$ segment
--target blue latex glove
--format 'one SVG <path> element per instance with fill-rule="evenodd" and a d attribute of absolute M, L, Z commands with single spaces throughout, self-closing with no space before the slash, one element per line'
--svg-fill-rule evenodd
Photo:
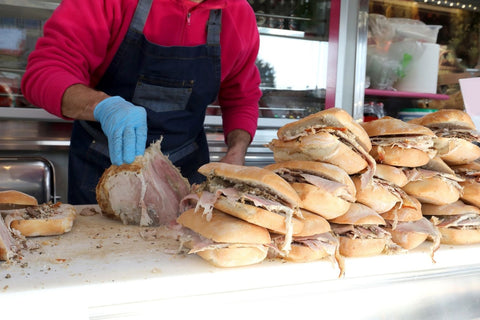
<path fill-rule="evenodd" d="M 129 102 L 118 96 L 114 96 L 106 99 L 97 104 L 94 110 L 94 118 L 101 123 L 101 127 L 108 139 L 109 151 L 110 157 L 113 164 L 118 165 L 125 163 L 132 163 L 137 155 L 143 155 L 145 151 L 145 147 L 147 138 L 147 121 L 146 110 L 142 107 L 136 106 Z"/>

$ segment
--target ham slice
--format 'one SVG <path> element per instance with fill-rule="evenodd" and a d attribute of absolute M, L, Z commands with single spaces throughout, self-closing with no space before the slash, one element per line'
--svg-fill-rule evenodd
<path fill-rule="evenodd" d="M 187 179 L 182 176 L 180 172 L 161 151 L 160 146 L 161 139 L 147 147 L 144 156 L 138 156 L 132 164 L 124 164 L 120 166 L 113 165 L 104 172 L 96 188 L 97 201 L 104 215 L 119 219 L 125 224 L 131 224 L 143 226 L 154 226 L 167 225 L 176 219 L 181 212 L 180 201 L 190 193 L 190 185 Z"/>

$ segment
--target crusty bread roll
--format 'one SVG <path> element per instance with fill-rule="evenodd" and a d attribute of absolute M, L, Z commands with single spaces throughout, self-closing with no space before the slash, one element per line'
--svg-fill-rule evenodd
<path fill-rule="evenodd" d="M 390 165 L 381 164 L 377 164 L 376 169 L 374 175 L 375 176 L 382 179 L 387 181 L 397 186 L 402 187 L 409 182 L 407 177 L 401 168 Z"/>
<path fill-rule="evenodd" d="M 324 218 L 318 215 L 307 210 L 302 209 L 303 222 L 303 226 L 302 230 L 294 234 L 294 236 L 301 237 L 306 237 L 332 231 L 329 222 Z"/>
<path fill-rule="evenodd" d="M 379 119 L 367 122 L 362 123 L 362 127 L 367 133 L 370 138 L 374 137 L 391 136 L 397 136 L 399 135 L 407 137 L 412 136 L 430 136 L 434 137 L 435 135 L 430 129 L 422 125 L 407 122 L 388 116 L 386 116 Z"/>
<path fill-rule="evenodd" d="M 367 206 L 360 203 L 353 203 L 350 208 L 345 214 L 334 219 L 328 221 L 339 224 L 365 225 L 385 225 L 385 219 L 381 216 L 375 211 Z"/>
<path fill-rule="evenodd" d="M 296 140 L 281 141 L 283 140 L 273 139 L 268 146 L 273 152 L 275 162 L 281 162 L 291 160 L 296 160 L 319 161 L 329 163 L 337 166 L 345 170 L 348 174 L 352 174 L 360 172 L 365 169 L 368 165 L 367 161 L 358 153 L 341 141 L 334 135 L 328 132 L 319 132 L 315 134 L 300 137 Z"/>
<path fill-rule="evenodd" d="M 417 232 L 412 232 L 396 230 L 392 230 L 391 228 L 386 228 L 387 231 L 389 231 L 392 237 L 392 241 L 407 250 L 411 250 L 416 248 L 427 240 L 429 234 Z"/>
<path fill-rule="evenodd" d="M 429 154 L 421 150 L 413 148 L 404 148 L 397 146 L 393 145 L 387 146 L 383 146 L 373 145 L 370 153 L 375 160 L 379 163 L 402 167 L 417 167 L 425 165 L 430 159 Z"/>
<path fill-rule="evenodd" d="M 204 217 L 202 210 L 189 209 L 181 214 L 177 219 L 178 223 L 191 230 L 212 241 L 212 244 L 202 248 L 198 248 L 192 251 L 213 265 L 219 267 L 235 267 L 249 265 L 259 263 L 265 259 L 268 251 L 266 245 L 270 244 L 271 240 L 269 232 L 264 228 L 249 223 L 214 209 L 209 221 Z M 193 238 L 184 243 L 190 249 L 196 248 L 196 244 Z"/>
<path fill-rule="evenodd" d="M 465 112 L 461 110 L 457 109 L 441 109 L 433 113 L 429 113 L 417 119 L 409 121 L 428 127 L 448 127 L 465 129 L 472 130 L 476 130 L 475 124 L 469 115 Z"/>
<path fill-rule="evenodd" d="M 416 167 L 424 165 L 435 155 L 436 151 L 433 147 L 436 136 L 433 131 L 421 125 L 405 122 L 401 120 L 386 116 L 382 118 L 361 124 L 371 139 L 372 147 L 370 153 L 376 162 L 395 166 Z"/>
<path fill-rule="evenodd" d="M 461 191 L 451 182 L 437 175 L 419 180 L 411 181 L 403 187 L 404 191 L 418 199 L 420 202 L 438 205 L 443 205 L 455 202 L 460 198 Z"/>
<path fill-rule="evenodd" d="M 362 257 L 373 256 L 381 254 L 385 248 L 387 242 L 385 238 L 363 238 L 365 239 L 358 238 L 354 238 L 356 239 L 341 236 L 339 239 L 340 244 L 339 249 L 341 255 L 347 257 Z"/>
<path fill-rule="evenodd" d="M 388 211 L 392 209 L 396 204 L 402 200 L 398 194 L 393 192 L 387 185 L 381 183 L 378 179 L 374 177 L 371 182 L 367 185 L 363 187 L 361 185 L 361 180 L 359 176 L 353 176 L 352 179 L 354 183 L 357 190 L 357 194 L 356 197 L 358 202 L 368 206 L 374 210 L 379 213 L 383 213 Z"/>
<path fill-rule="evenodd" d="M 6 190 L 4 191 L 0 191 L 0 203 L 5 204 L 27 205 L 38 205 L 38 202 L 36 198 L 23 192 L 22 192 L 15 190 Z"/>
<path fill-rule="evenodd" d="M 272 164 L 265 166 L 265 168 L 274 172 L 289 182 L 301 199 L 301 207 L 322 216 L 327 219 L 331 219 L 343 214 L 347 211 L 351 203 L 355 201 L 355 187 L 349 175 L 342 169 L 332 164 L 314 161 L 291 160 Z"/>
<path fill-rule="evenodd" d="M 460 199 L 467 203 L 480 207 L 480 182 L 478 182 L 474 180 L 467 180 L 463 182 L 459 182 L 459 183 L 463 188 L 463 192 L 460 197 Z"/>
<path fill-rule="evenodd" d="M 381 213 L 381 216 L 386 220 L 397 221 L 402 222 L 411 221 L 415 221 L 419 220 L 423 217 L 422 212 L 422 206 L 419 200 L 412 196 L 406 194 L 402 196 L 402 202 L 396 204 L 393 208 L 388 211 Z"/>
<path fill-rule="evenodd" d="M 441 239 L 441 243 L 445 244 L 458 245 L 463 245 L 476 244 L 480 243 L 480 229 L 457 229 L 438 227 L 439 230 L 442 235 Z"/>
<path fill-rule="evenodd" d="M 18 230 L 23 235 L 26 237 L 45 236 L 60 235 L 70 231 L 74 224 L 77 214 L 75 207 L 69 204 L 64 204 L 59 202 L 55 204 L 44 204 L 37 206 L 20 210 L 7 216 L 6 220 L 10 221 L 10 228 Z"/>
<path fill-rule="evenodd" d="M 453 171 L 458 175 L 462 177 L 465 181 L 459 183 L 463 188 L 463 192 L 460 199 L 467 203 L 480 207 L 480 163 L 475 161 L 465 164 L 452 166 Z"/>

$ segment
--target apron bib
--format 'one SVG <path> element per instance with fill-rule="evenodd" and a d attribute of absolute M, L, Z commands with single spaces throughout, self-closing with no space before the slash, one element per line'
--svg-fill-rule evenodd
<path fill-rule="evenodd" d="M 112 96 L 118 95 L 138 106 L 143 106 L 147 112 L 148 134 L 147 145 L 163 137 L 161 146 L 164 153 L 191 183 L 200 183 L 205 178 L 196 171 L 202 165 L 209 161 L 209 151 L 203 124 L 207 106 L 215 101 L 219 90 L 221 73 L 220 46 L 221 10 L 211 10 L 207 28 L 207 44 L 191 47 L 172 46 L 166 47 L 149 42 L 142 33 L 153 0 L 139 0 L 136 10 L 128 31 L 113 60 L 96 88 Z M 69 204 L 87 204 L 96 203 L 95 194 L 95 187 L 101 175 L 111 164 L 108 152 L 107 138 L 102 132 L 100 123 L 87 121 L 74 121 L 69 160 Z"/>

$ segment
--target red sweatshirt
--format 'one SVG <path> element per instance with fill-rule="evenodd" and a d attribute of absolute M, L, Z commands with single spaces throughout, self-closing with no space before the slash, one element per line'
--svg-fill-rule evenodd
<path fill-rule="evenodd" d="M 98 83 L 112 60 L 126 33 L 135 10 L 138 0 L 63 0 L 46 23 L 44 29 L 44 36 L 38 39 L 35 50 L 29 55 L 26 71 L 22 79 L 22 92 L 29 101 L 55 115 L 61 117 L 61 101 L 64 91 L 73 84 L 82 84 L 94 87 Z M 218 101 L 222 109 L 224 132 L 225 136 L 234 129 L 242 129 L 248 131 L 253 138 L 257 126 L 260 78 L 255 62 L 259 46 L 259 37 L 254 13 L 246 0 L 207 0 L 200 4 L 187 0 L 154 0 L 144 28 L 144 34 L 149 41 L 165 46 L 194 46 L 206 43 L 206 26 L 210 9 L 222 8 L 221 51 L 221 84 Z"/>

